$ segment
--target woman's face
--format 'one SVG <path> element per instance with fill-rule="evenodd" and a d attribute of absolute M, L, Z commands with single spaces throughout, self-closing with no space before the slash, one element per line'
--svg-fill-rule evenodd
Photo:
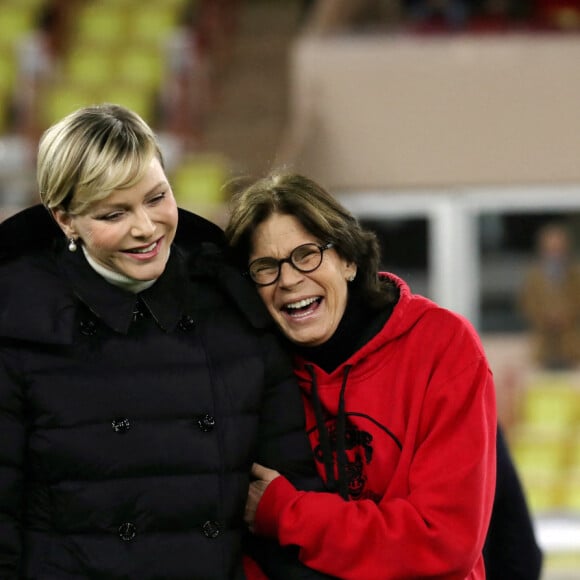
<path fill-rule="evenodd" d="M 102 266 L 136 280 L 150 280 L 158 278 L 164 271 L 169 255 L 170 246 L 175 236 L 178 220 L 177 206 L 164 171 L 158 159 L 154 158 L 141 181 L 132 187 L 113 191 L 108 197 L 91 205 L 86 212 L 78 216 L 71 216 L 59 210 L 55 211 L 55 217 L 68 238 L 78 236 L 91 257 Z"/>
<path fill-rule="evenodd" d="M 356 265 L 348 263 L 338 255 L 334 248 L 324 251 L 322 262 L 316 270 L 308 273 L 299 272 L 290 263 L 282 263 L 279 279 L 269 286 L 257 286 L 258 291 L 269 312 L 285 335 L 295 343 L 308 346 L 316 346 L 324 343 L 331 338 L 337 328 L 346 308 L 348 290 L 346 280 L 356 272 Z M 286 259 L 297 246 L 307 243 L 325 244 L 328 240 L 320 240 L 309 233 L 295 217 L 289 215 L 273 214 L 258 226 L 252 236 L 252 251 L 249 262 L 258 258 L 271 257 L 278 259 Z"/>

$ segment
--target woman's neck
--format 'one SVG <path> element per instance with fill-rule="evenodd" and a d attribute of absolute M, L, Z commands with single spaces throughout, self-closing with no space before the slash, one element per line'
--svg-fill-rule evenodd
<path fill-rule="evenodd" d="M 314 363 L 329 373 L 338 367 L 379 332 L 392 312 L 392 308 L 377 310 L 368 306 L 358 294 L 354 293 L 349 296 L 344 314 L 333 336 L 323 344 L 314 347 L 300 346 L 296 348 L 297 353 Z"/>
<path fill-rule="evenodd" d="M 143 291 L 152 286 L 156 281 L 156 279 L 143 281 L 134 279 L 117 272 L 104 267 L 92 258 L 84 246 L 81 246 L 86 259 L 90 266 L 109 283 L 133 293 L 138 293 Z"/>

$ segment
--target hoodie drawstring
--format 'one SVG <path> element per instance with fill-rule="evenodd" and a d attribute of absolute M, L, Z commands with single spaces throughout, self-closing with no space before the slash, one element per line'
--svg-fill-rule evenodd
<path fill-rule="evenodd" d="M 342 498 L 348 501 L 348 482 L 346 470 L 347 465 L 346 448 L 346 427 L 345 394 L 347 381 L 351 366 L 345 366 L 339 400 L 336 434 L 336 446 L 338 481 L 335 475 L 332 450 L 329 433 L 325 422 L 317 384 L 316 374 L 312 365 L 308 364 L 304 366 L 312 378 L 312 392 L 314 412 L 319 433 L 322 456 L 329 491 L 333 492 L 337 491 Z"/>
<path fill-rule="evenodd" d="M 338 479 L 339 493 L 343 499 L 348 500 L 348 482 L 346 470 L 347 463 L 346 448 L 346 423 L 345 400 L 345 393 L 347 381 L 351 366 L 346 366 L 344 370 L 342 384 L 340 393 L 339 402 L 337 422 L 336 447 L 338 470 Z"/>

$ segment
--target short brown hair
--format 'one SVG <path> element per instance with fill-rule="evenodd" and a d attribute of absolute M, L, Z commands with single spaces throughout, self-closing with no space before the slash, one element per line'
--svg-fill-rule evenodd
<path fill-rule="evenodd" d="M 230 218 L 225 230 L 225 234 L 235 259 L 241 267 L 245 268 L 252 249 L 252 236 L 257 226 L 275 213 L 294 216 L 308 232 L 315 236 L 323 243 L 332 242 L 334 248 L 342 258 L 357 265 L 357 276 L 354 283 L 372 306 L 380 307 L 396 300 L 394 291 L 385 292 L 385 288 L 391 286 L 380 281 L 378 274 L 380 263 L 380 247 L 375 233 L 362 228 L 357 219 L 330 194 L 313 180 L 298 174 L 274 172 L 247 185 L 232 195 L 230 206 Z"/>

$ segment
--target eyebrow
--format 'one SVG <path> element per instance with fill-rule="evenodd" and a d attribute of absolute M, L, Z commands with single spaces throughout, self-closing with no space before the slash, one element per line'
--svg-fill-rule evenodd
<path fill-rule="evenodd" d="M 96 206 L 94 210 L 99 210 L 97 211 L 112 209 L 126 207 L 128 204 L 120 202 L 116 203 L 107 203 L 106 198 L 100 201 L 106 202 L 97 208 Z M 144 198 L 154 193 L 161 186 L 165 186 L 165 185 L 169 186 L 169 182 L 165 179 L 159 181 L 146 192 L 145 191 Z"/>
<path fill-rule="evenodd" d="M 286 258 L 287 258 L 298 248 L 304 245 L 310 244 L 314 244 L 318 246 L 323 245 L 321 242 L 313 241 L 309 241 L 311 242 L 305 242 L 301 243 L 296 246 L 286 254 Z M 265 256 L 258 256 L 252 259 L 250 259 L 249 263 L 261 259 L 271 259 L 277 261 L 284 259 L 286 259 L 284 257 L 280 258 L 277 258 L 273 256 L 269 255 Z"/>

